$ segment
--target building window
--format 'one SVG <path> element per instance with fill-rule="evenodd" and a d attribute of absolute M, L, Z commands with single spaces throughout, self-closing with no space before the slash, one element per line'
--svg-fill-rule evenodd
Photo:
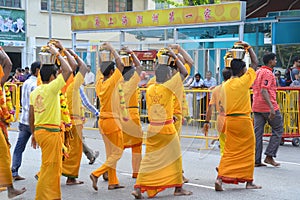
<path fill-rule="evenodd" d="M 155 9 L 157 10 L 162 9 L 166 9 L 170 8 L 170 5 L 167 3 L 160 3 L 156 1 L 155 2 Z"/>
<path fill-rule="evenodd" d="M 108 12 L 119 12 L 132 11 L 132 0 L 109 0 L 108 5 Z"/>
<path fill-rule="evenodd" d="M 55 12 L 72 13 L 84 13 L 84 0 L 51 0 L 51 10 Z M 41 10 L 48 10 L 48 0 L 41 0 Z"/>
<path fill-rule="evenodd" d="M 21 0 L 0 0 L 0 6 L 10 7 L 17 8 L 21 8 Z"/>

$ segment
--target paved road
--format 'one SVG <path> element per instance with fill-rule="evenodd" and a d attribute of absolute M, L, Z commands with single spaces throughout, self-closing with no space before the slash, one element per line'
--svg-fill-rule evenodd
<path fill-rule="evenodd" d="M 183 167 L 185 171 L 185 176 L 189 178 L 190 182 L 183 187 L 192 191 L 194 195 L 186 197 L 173 197 L 173 189 L 168 189 L 158 194 L 157 199 L 165 200 L 178 199 L 212 199 L 216 200 L 233 199 L 244 199 L 267 200 L 280 199 L 278 200 L 300 199 L 299 178 L 300 180 L 300 148 L 292 146 L 290 142 L 280 147 L 277 160 L 282 163 L 280 168 L 275 168 L 271 166 L 255 169 L 255 182 L 264 188 L 260 190 L 244 190 L 244 184 L 236 185 L 224 185 L 226 191 L 222 192 L 214 192 L 214 181 L 216 177 L 215 167 L 217 166 L 220 158 L 217 145 L 213 146 L 211 150 L 198 150 L 205 147 L 205 141 L 197 139 L 184 138 L 182 141 Z M 100 151 L 100 155 L 94 165 L 89 165 L 88 161 L 84 155 L 81 162 L 80 179 L 86 183 L 82 185 L 70 186 L 65 185 L 66 177 L 61 177 L 62 197 L 65 200 L 100 199 L 110 199 L 119 200 L 134 199 L 130 194 L 133 188 L 135 180 L 131 178 L 131 157 L 130 150 L 125 150 L 122 158 L 118 164 L 118 175 L 121 184 L 127 186 L 123 189 L 112 191 L 107 191 L 107 183 L 100 179 L 98 184 L 99 190 L 98 192 L 93 191 L 89 178 L 89 174 L 103 163 L 105 156 L 104 144 L 98 131 L 94 130 L 84 130 L 84 134 L 90 147 Z M 14 199 L 32 200 L 35 196 L 36 181 L 33 176 L 39 169 L 41 158 L 40 150 L 33 150 L 28 143 L 23 159 L 23 164 L 20 170 L 20 175 L 26 177 L 26 180 L 20 181 L 14 183 L 17 188 L 23 187 L 27 187 L 27 192 L 23 195 Z M 12 152 L 18 136 L 18 131 L 9 131 L 9 135 L 12 146 L 11 150 Z M 188 129 L 189 134 L 201 134 L 197 127 Z M 0 192 L 0 200 L 6 199 L 7 192 Z M 18 124 L 13 124 L 14 128 Z"/>

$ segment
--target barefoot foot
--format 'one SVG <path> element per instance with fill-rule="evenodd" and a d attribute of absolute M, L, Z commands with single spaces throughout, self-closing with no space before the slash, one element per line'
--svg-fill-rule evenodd
<path fill-rule="evenodd" d="M 102 176 L 102 177 L 104 181 L 108 181 L 108 172 L 106 171 Z"/>
<path fill-rule="evenodd" d="M 11 187 L 8 187 L 8 198 L 13 198 L 24 193 L 26 190 L 25 188 L 20 189 L 22 190 L 14 189 L 13 186 L 9 186 Z"/>
<path fill-rule="evenodd" d="M 108 190 L 112 190 L 117 189 L 125 188 L 125 186 L 122 186 L 118 184 L 112 184 L 114 185 L 109 185 L 108 188 Z"/>
<path fill-rule="evenodd" d="M 190 191 L 188 191 L 184 189 L 181 187 L 176 187 L 174 192 L 174 196 L 180 196 L 191 195 L 194 194 Z"/>
<path fill-rule="evenodd" d="M 216 179 L 215 184 L 215 191 L 224 191 L 224 189 L 222 187 L 222 180 L 220 179 Z"/>
<path fill-rule="evenodd" d="M 184 175 L 182 176 L 183 182 L 184 183 L 188 183 L 189 182 L 189 178 L 188 180 Z"/>
<path fill-rule="evenodd" d="M 262 187 L 254 184 L 251 182 L 247 182 L 246 187 L 246 189 L 262 189 Z"/>
<path fill-rule="evenodd" d="M 74 178 L 68 178 L 66 182 L 66 185 L 74 185 L 83 184 L 84 182 L 83 181 L 79 181 Z"/>
<path fill-rule="evenodd" d="M 98 190 L 97 184 L 98 178 L 99 177 L 97 177 L 92 174 L 90 174 L 90 178 L 92 181 L 92 186 L 97 192 Z"/>
<path fill-rule="evenodd" d="M 133 191 L 132 192 L 131 194 L 136 198 L 134 199 L 143 199 L 143 197 L 141 193 L 140 189 L 136 189 Z"/>

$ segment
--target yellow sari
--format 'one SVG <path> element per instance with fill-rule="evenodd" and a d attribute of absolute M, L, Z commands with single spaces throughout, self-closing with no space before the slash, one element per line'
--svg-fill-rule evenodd
<path fill-rule="evenodd" d="M 1 126 L 0 131 L 0 187 L 7 187 L 12 185 L 12 175 L 10 167 L 11 165 L 11 158 L 10 153 L 9 146 L 5 137 L 4 133 L 2 129 L 7 127 L 5 127 Z M 0 123 L 2 123 L 1 121 Z"/>
<path fill-rule="evenodd" d="M 136 183 L 134 187 L 136 188 L 140 188 L 141 192 L 147 192 L 150 198 L 155 196 L 159 192 L 171 187 L 181 187 L 183 182 L 182 175 L 182 159 L 179 138 L 173 122 L 174 104 L 171 103 L 175 95 L 179 94 L 177 91 L 182 81 L 179 73 L 178 73 L 168 81 L 162 84 L 155 84 L 150 86 L 147 90 L 146 95 L 147 107 L 149 115 L 150 124 L 148 130 L 146 144 L 146 152 L 142 160 Z"/>

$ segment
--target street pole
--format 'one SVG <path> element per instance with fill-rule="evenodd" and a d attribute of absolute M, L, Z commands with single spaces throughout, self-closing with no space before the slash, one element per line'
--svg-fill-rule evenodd
<path fill-rule="evenodd" d="M 48 4 L 47 8 L 48 6 L 49 20 L 49 40 L 53 39 L 52 38 L 52 13 L 51 4 L 51 0 L 48 0 Z"/>

